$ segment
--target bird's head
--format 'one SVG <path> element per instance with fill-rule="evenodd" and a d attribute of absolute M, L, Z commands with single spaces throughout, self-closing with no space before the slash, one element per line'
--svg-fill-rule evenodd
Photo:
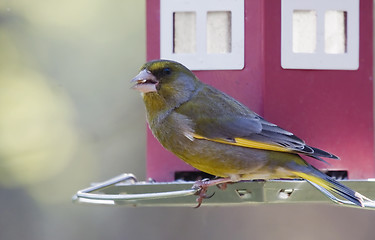
<path fill-rule="evenodd" d="M 131 82 L 136 84 L 132 88 L 141 92 L 144 97 L 148 95 L 154 95 L 156 94 L 161 97 L 167 102 L 177 104 L 187 100 L 193 93 L 197 87 L 201 83 L 193 73 L 188 68 L 177 62 L 166 60 L 155 60 L 145 63 L 142 67 L 138 75 L 131 80 Z"/>

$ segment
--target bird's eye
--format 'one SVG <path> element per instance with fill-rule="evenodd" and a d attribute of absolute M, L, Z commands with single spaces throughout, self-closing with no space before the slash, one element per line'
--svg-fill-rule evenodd
<path fill-rule="evenodd" d="M 164 68 L 163 70 L 163 74 L 166 75 L 170 75 L 171 73 L 171 69 L 169 68 Z"/>

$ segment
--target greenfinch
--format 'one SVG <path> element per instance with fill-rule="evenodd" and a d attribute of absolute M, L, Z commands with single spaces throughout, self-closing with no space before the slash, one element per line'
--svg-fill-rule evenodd
<path fill-rule="evenodd" d="M 259 179 L 267 180 L 274 179 L 291 179 L 302 178 L 308 181 L 333 201 L 338 201 L 334 194 L 338 195 L 359 206 L 363 206 L 363 202 L 368 199 L 323 173 L 305 161 L 300 155 L 305 155 L 323 161 L 322 157 L 327 158 L 338 159 L 338 157 L 325 151 L 309 146 L 302 140 L 290 132 L 279 127 L 275 124 L 269 122 L 230 96 L 200 81 L 188 68 L 177 62 L 166 60 L 155 60 L 146 63 L 142 66 L 138 75 L 130 81 L 134 84 L 133 89 L 140 91 L 146 108 L 148 124 L 153 134 L 161 144 L 165 148 L 196 169 L 222 178 L 222 180 L 214 180 L 206 186 L 229 182 Z"/>

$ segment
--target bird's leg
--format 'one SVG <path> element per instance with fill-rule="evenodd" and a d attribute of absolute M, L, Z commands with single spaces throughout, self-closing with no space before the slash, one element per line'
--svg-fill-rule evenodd
<path fill-rule="evenodd" d="M 199 180 L 195 182 L 192 188 L 194 189 L 198 189 L 197 193 L 194 195 L 198 195 L 198 197 L 196 201 L 198 202 L 198 205 L 194 208 L 199 208 L 202 203 L 203 199 L 207 199 L 212 197 L 215 193 L 214 194 L 208 196 L 207 193 L 206 195 L 208 187 L 217 185 L 219 189 L 225 190 L 228 182 L 232 182 L 232 179 L 230 178 L 218 178 L 220 179 L 216 179 L 212 180 L 208 179 Z"/>

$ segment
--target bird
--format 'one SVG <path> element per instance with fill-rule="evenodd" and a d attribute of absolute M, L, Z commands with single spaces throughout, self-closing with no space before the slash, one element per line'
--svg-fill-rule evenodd
<path fill-rule="evenodd" d="M 175 61 L 159 59 L 147 62 L 141 68 L 138 74 L 131 81 L 133 89 L 140 92 L 145 105 L 147 122 L 152 133 L 162 146 L 188 164 L 197 169 L 218 177 L 217 179 L 196 182 L 195 186 L 201 189 L 198 200 L 198 208 L 204 198 L 210 197 L 205 194 L 208 186 L 239 182 L 245 180 L 301 179 L 305 179 L 330 199 L 338 203 L 347 203 L 363 207 L 365 201 L 371 200 L 325 174 L 304 160 L 301 156 L 307 156 L 325 162 L 323 158 L 340 159 L 333 154 L 308 145 L 303 140 L 292 133 L 268 121 L 229 95 L 199 80 L 197 76 L 185 66 Z M 337 195 L 347 200 L 341 200 Z"/>

